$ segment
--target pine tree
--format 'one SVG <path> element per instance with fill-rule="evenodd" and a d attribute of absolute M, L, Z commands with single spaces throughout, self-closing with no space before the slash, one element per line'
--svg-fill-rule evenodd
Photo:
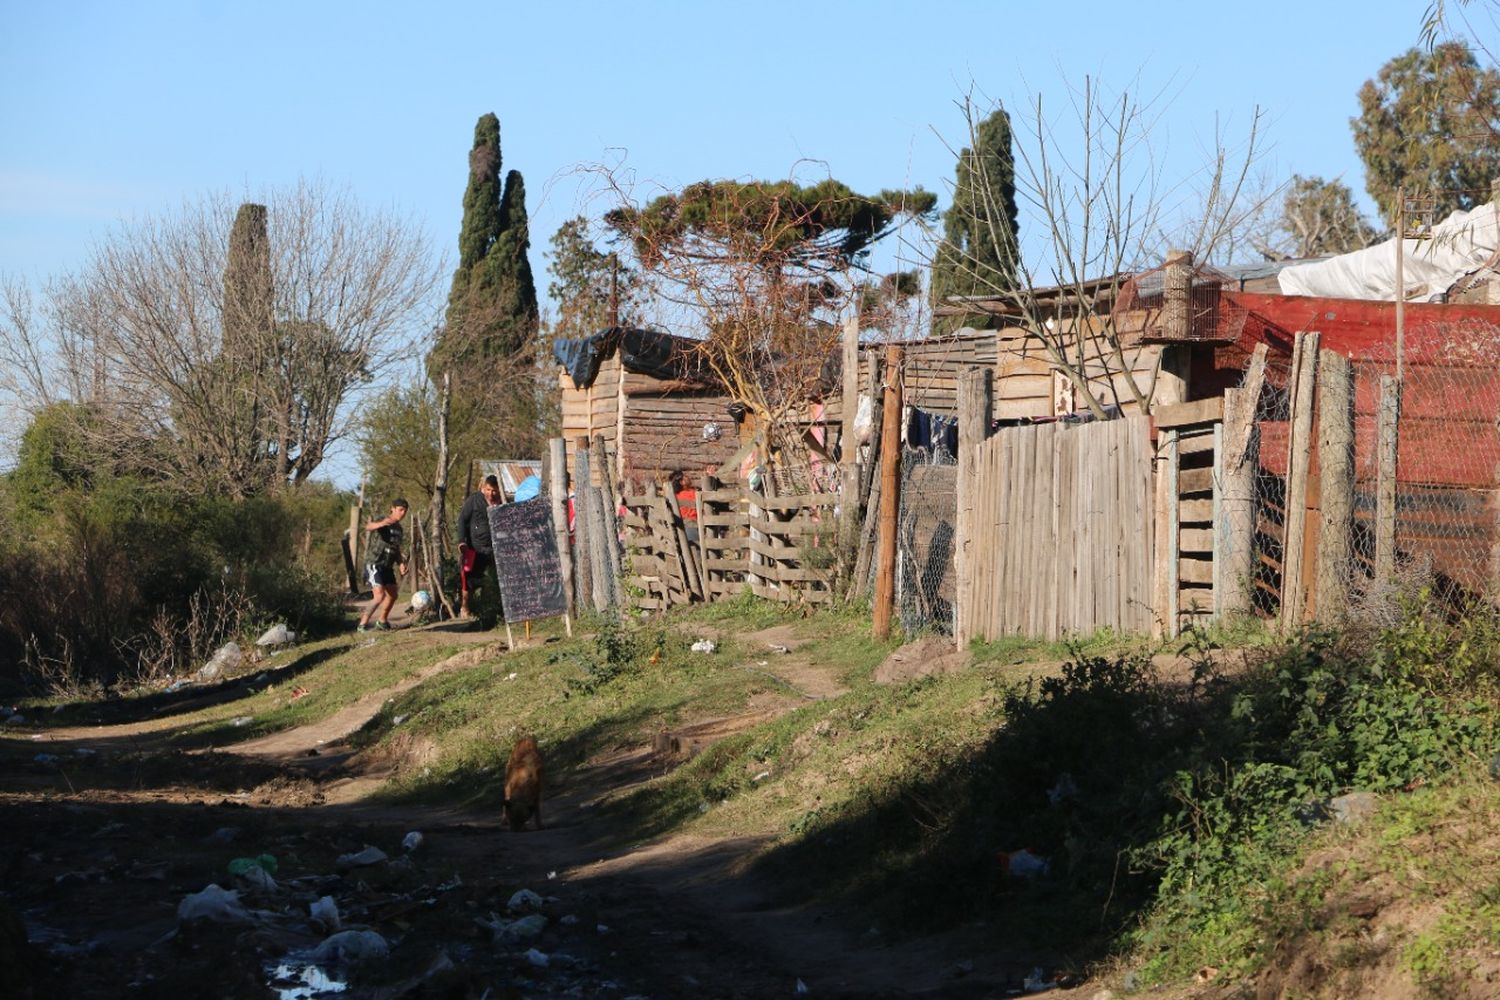
<path fill-rule="evenodd" d="M 991 295 L 1015 284 L 1018 226 L 1010 118 L 1004 108 L 998 108 L 973 129 L 973 147 L 964 148 L 957 159 L 954 201 L 944 216 L 944 238 L 933 261 L 931 285 L 932 305 L 939 306 L 951 295 Z M 980 317 L 936 317 L 933 326 L 934 333 L 948 332 L 973 322 L 983 322 Z"/>

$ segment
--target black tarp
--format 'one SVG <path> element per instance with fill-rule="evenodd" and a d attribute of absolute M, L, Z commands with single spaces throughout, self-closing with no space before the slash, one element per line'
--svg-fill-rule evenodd
<path fill-rule="evenodd" d="M 617 348 L 625 370 L 661 379 L 692 378 L 698 376 L 696 360 L 690 357 L 693 342 L 661 332 L 632 328 L 612 327 L 583 339 L 555 341 L 553 347 L 554 357 L 567 371 L 577 388 L 584 389 L 592 385 L 604 360 Z"/>

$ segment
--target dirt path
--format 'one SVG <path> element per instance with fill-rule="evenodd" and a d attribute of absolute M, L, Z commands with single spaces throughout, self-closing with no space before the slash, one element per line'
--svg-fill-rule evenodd
<path fill-rule="evenodd" d="M 480 996 L 482 983 L 507 982 L 523 996 L 784 997 L 806 990 L 817 996 L 993 996 L 1018 983 L 1025 970 L 985 961 L 986 942 L 961 935 L 896 945 L 881 941 L 851 915 L 820 907 L 773 908 L 770 887 L 743 871 L 756 842 L 674 835 L 623 849 L 611 847 L 594 808 L 602 796 L 666 770 L 703 746 L 771 717 L 799 699 L 833 697 L 845 689 L 833 673 L 799 654 L 796 633 L 783 627 L 738 637 L 751 659 L 739 665 L 777 678 L 788 695 L 742 715 L 682 727 L 668 744 L 625 748 L 569 776 L 566 790 L 545 802 L 546 830 L 516 834 L 501 829 L 498 816 L 371 801 L 385 775 L 374 760 L 357 758 L 341 741 L 364 725 L 389 698 L 443 672 L 470 667 L 502 652 L 492 641 L 481 642 L 309 725 L 201 753 L 149 755 L 128 774 L 121 745 L 172 730 L 171 719 L 152 718 L 50 730 L 44 747 L 57 761 L 22 765 L 0 792 L 15 834 L 0 867 L 11 880 L 10 899 L 34 934 L 68 959 L 60 984 L 73 997 L 114 996 L 123 981 L 150 995 L 197 995 L 206 975 L 226 996 L 266 996 L 268 971 L 287 956 L 303 954 L 324 936 L 305 917 L 316 895 L 328 894 L 352 923 L 376 929 L 394 943 L 373 982 L 356 967 L 347 996 L 407 997 L 456 981 L 456 996 Z M 230 857 L 263 852 L 284 859 L 276 895 L 247 895 L 267 916 L 246 927 L 179 929 L 176 904 L 211 880 L 230 885 L 222 867 Z M 524 887 L 546 897 L 547 931 L 531 940 L 492 940 L 514 892 Z M 338 860 L 369 844 L 394 860 L 351 871 Z M 423 833 L 422 846 L 406 855 L 399 846 L 411 830 Z"/>

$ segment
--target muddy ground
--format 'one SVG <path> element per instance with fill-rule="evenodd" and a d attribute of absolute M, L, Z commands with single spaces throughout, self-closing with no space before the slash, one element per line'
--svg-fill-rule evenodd
<path fill-rule="evenodd" d="M 737 871 L 749 844 L 679 837 L 608 850 L 590 808 L 600 793 L 671 767 L 683 747 L 627 747 L 575 774 L 544 805 L 545 830 L 512 833 L 493 815 L 369 803 L 389 761 L 354 754 L 340 741 L 359 728 L 395 689 L 374 692 L 336 717 L 260 740 L 195 752 L 166 749 L 174 719 L 212 699 L 231 700 L 246 690 L 238 680 L 109 706 L 95 725 L 51 726 L 33 721 L 5 727 L 1 736 L 0 959 L 6 995 L 45 997 L 546 997 L 988 997 L 1020 994 L 1029 967 L 976 927 L 936 938 L 887 942 L 856 912 L 815 905 L 777 911 L 764 901 L 785 896 Z M 328 953 L 333 926 L 312 920 L 309 909 L 324 896 L 334 901 L 340 929 L 377 933 L 388 951 L 353 962 Z M 794 689 L 814 698 L 837 693 L 839 684 L 791 651 L 766 661 Z M 183 901 L 212 885 L 239 890 L 243 908 L 219 920 L 179 920 Z M 262 855 L 274 857 L 273 885 L 254 886 L 229 874 L 230 862 Z M 458 669 L 503 652 L 481 635 L 471 650 L 431 669 Z M 683 739 L 699 747 L 753 720 L 708 723 Z M 386 860 L 357 865 L 348 856 L 377 847 Z M 356 934 L 337 938 L 353 947 L 375 938 Z M 402 847 L 411 832 L 421 833 L 418 847 Z"/>

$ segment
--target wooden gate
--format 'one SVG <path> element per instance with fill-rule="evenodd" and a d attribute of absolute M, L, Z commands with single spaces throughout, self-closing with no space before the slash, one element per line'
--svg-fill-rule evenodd
<path fill-rule="evenodd" d="M 967 518 L 967 570 L 963 596 L 973 610 L 966 633 L 988 638 L 1017 634 L 1051 639 L 1089 634 L 1105 626 L 1122 632 L 1149 632 L 1153 623 L 1153 457 L 1147 417 L 1134 416 L 1112 421 L 1080 424 L 1062 422 L 1002 429 L 977 445 L 972 518 Z"/>

